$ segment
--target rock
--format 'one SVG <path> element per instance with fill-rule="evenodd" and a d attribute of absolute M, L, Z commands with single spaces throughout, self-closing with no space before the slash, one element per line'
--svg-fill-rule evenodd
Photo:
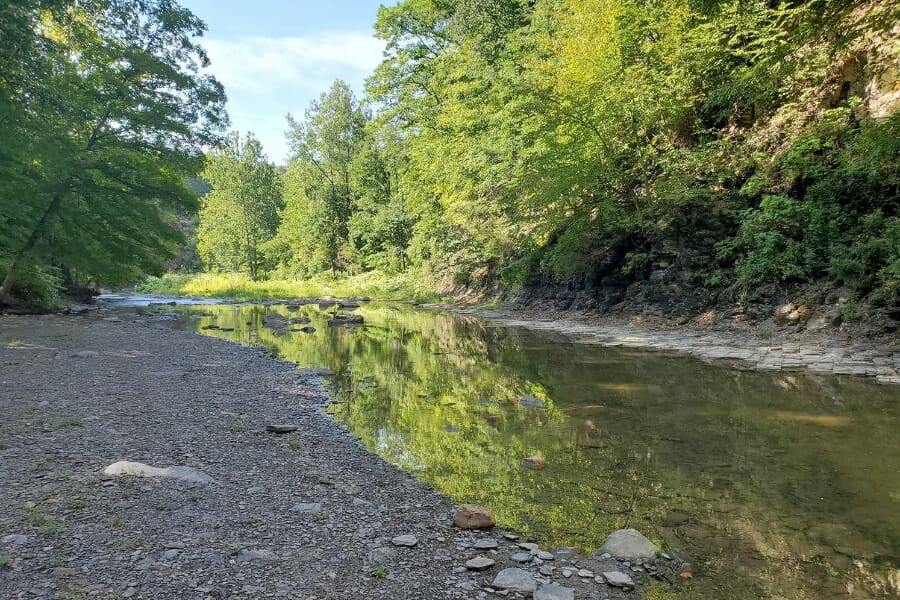
<path fill-rule="evenodd" d="M 168 549 L 170 550 L 166 550 L 163 554 L 163 559 L 166 560 L 171 560 L 177 557 L 179 553 L 179 549 Z"/>
<path fill-rule="evenodd" d="M 611 533 L 606 540 L 597 553 L 608 553 L 616 558 L 630 560 L 652 558 L 656 556 L 657 551 L 655 545 L 648 539 L 635 529 L 630 528 L 617 530 Z"/>
<path fill-rule="evenodd" d="M 517 568 L 506 568 L 498 573 L 491 584 L 491 587 L 499 589 L 521 592 L 534 592 L 537 588 L 537 583 L 533 576 L 525 570 Z"/>
<path fill-rule="evenodd" d="M 483 538 L 478 540 L 473 544 L 473 548 L 478 549 L 498 549 L 498 541 L 493 538 Z"/>
<path fill-rule="evenodd" d="M 89 358 L 98 356 L 99 354 L 98 352 L 89 350 L 85 350 L 81 351 L 78 351 L 70 355 L 75 358 Z"/>
<path fill-rule="evenodd" d="M 267 550 L 252 550 L 242 549 L 235 557 L 235 562 L 240 563 L 249 562 L 259 560 L 273 560 L 277 558 L 274 552 Z"/>
<path fill-rule="evenodd" d="M 169 549 L 181 550 L 185 549 L 186 545 L 181 542 L 176 541 L 174 542 L 170 542 L 162 544 L 164 548 Z"/>
<path fill-rule="evenodd" d="M 546 466 L 546 462 L 544 458 L 540 456 L 534 455 L 536 456 L 530 456 L 525 458 L 523 462 L 526 467 L 537 470 L 542 469 Z"/>
<path fill-rule="evenodd" d="M 523 542 L 518 544 L 518 547 L 531 552 L 539 550 L 539 545 L 535 543 L 529 542 Z"/>
<path fill-rule="evenodd" d="M 519 405 L 523 407 L 530 408 L 542 408 L 546 405 L 543 402 L 534 397 L 529 395 L 524 395 L 519 401 Z"/>
<path fill-rule="evenodd" d="M 339 315 L 328 321 L 328 327 L 335 327 L 347 325 L 364 325 L 364 318 L 359 315 Z"/>
<path fill-rule="evenodd" d="M 806 305 L 797 305 L 790 303 L 777 306 L 774 312 L 774 316 L 777 323 L 782 324 L 795 324 L 807 321 L 812 316 L 812 312 Z"/>
<path fill-rule="evenodd" d="M 484 507 L 474 504 L 463 504 L 458 507 L 453 517 L 453 522 L 457 527 L 465 529 L 478 529 L 489 528 L 495 525 L 496 521 L 491 511 Z"/>
<path fill-rule="evenodd" d="M 465 567 L 470 570 L 478 571 L 482 571 L 488 569 L 496 564 L 494 560 L 483 556 L 479 556 L 469 560 L 465 563 Z"/>
<path fill-rule="evenodd" d="M 409 534 L 397 536 L 392 539 L 392 545 L 399 546 L 412 547 L 417 545 L 418 541 L 415 535 Z"/>
<path fill-rule="evenodd" d="M 372 564 L 384 564 L 393 561 L 397 556 L 397 551 L 392 548 L 386 547 L 379 547 L 370 551 L 367 555 L 368 562 Z"/>
<path fill-rule="evenodd" d="M 550 552 L 542 550 L 538 550 L 533 553 L 535 557 L 539 559 L 544 561 L 555 560 L 555 555 Z"/>
<path fill-rule="evenodd" d="M 315 502 L 317 503 L 298 503 L 292 506 L 291 509 L 292 512 L 312 514 L 322 512 L 323 508 L 323 504 Z"/>
<path fill-rule="evenodd" d="M 530 562 L 533 558 L 531 554 L 527 552 L 517 552 L 510 556 L 511 560 L 516 562 L 523 563 Z"/>
<path fill-rule="evenodd" d="M 608 572 L 604 572 L 603 577 L 608 584 L 615 587 L 635 587 L 634 581 L 632 580 L 630 576 L 620 571 L 612 571 Z"/>
<path fill-rule="evenodd" d="M 572 588 L 564 587 L 550 582 L 534 592 L 533 596 L 533 600 L 574 600 L 575 596 L 575 590 Z"/>
<path fill-rule="evenodd" d="M 212 478 L 199 470 L 185 466 L 177 466 L 162 468 L 153 467 L 142 463 L 127 461 L 120 461 L 110 465 L 104 469 L 103 474 L 111 476 L 126 476 L 168 478 L 177 479 L 193 483 L 210 483 L 215 482 Z"/>
<path fill-rule="evenodd" d="M 459 428 L 449 425 L 445 426 L 443 430 L 446 432 L 454 433 L 459 432 Z"/>
<path fill-rule="evenodd" d="M 13 546 L 20 545 L 26 543 L 28 539 L 26 535 L 18 534 L 9 534 L 0 539 L 0 543 L 1 541 L 4 545 Z"/>
<path fill-rule="evenodd" d="M 274 424 L 272 425 L 266 425 L 265 427 L 266 431 L 275 433 L 280 434 L 288 433 L 296 431 L 298 427 L 293 425 L 287 424 Z"/>
<path fill-rule="evenodd" d="M 539 570 L 540 574 L 548 577 L 552 576 L 553 572 L 555 571 L 555 567 L 554 567 L 547 565 L 542 565 Z"/>

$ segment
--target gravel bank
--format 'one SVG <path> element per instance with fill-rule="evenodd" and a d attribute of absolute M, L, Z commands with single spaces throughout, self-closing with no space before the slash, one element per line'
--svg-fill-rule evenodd
<path fill-rule="evenodd" d="M 494 578 L 504 567 L 521 567 L 551 598 L 551 580 L 574 591 L 577 598 L 636 598 L 652 572 L 665 579 L 682 566 L 663 561 L 629 566 L 606 557 L 591 558 L 560 551 L 551 558 L 541 549 L 532 550 L 533 559 L 517 565 L 510 557 L 523 549 L 497 532 L 463 531 L 450 524 L 454 505 L 445 497 L 369 453 L 319 410 L 327 398 L 316 375 L 272 359 L 263 351 L 164 327 L 123 309 L 78 316 L 0 316 L 0 479 L 0 598 L 196 598 L 532 598 L 532 593 L 491 588 Z M 156 467 L 189 466 L 214 479 L 212 483 L 194 483 L 177 478 L 104 475 L 104 468 L 118 461 L 135 461 Z M 602 572 L 625 569 L 639 589 L 629 591 L 602 582 Z M 465 563 L 481 555 L 496 563 L 482 571 L 466 570 Z M 266 425 L 295 425 L 298 430 L 281 434 L 266 431 Z"/>

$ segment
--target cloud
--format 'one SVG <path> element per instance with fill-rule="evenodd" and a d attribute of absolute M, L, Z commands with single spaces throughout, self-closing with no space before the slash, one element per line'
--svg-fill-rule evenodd
<path fill-rule="evenodd" d="M 323 91 L 322 83 L 327 87 L 335 78 L 361 79 L 373 71 L 382 59 L 383 42 L 368 35 L 356 33 L 333 33 L 302 37 L 247 37 L 225 40 L 211 38 L 203 42 L 212 62 L 211 72 L 226 86 L 226 91 L 256 94 L 285 87 L 300 87 L 318 92 Z"/>

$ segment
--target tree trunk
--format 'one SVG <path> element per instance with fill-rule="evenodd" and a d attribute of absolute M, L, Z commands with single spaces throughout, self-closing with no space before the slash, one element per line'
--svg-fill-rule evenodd
<path fill-rule="evenodd" d="M 57 194 L 53 198 L 34 228 L 28 239 L 22 248 L 16 255 L 7 272 L 0 287 L 0 302 L 11 304 L 11 299 L 10 294 L 12 286 L 15 281 L 23 261 L 36 244 L 41 237 L 48 217 L 58 208 L 61 202 L 61 195 Z"/>

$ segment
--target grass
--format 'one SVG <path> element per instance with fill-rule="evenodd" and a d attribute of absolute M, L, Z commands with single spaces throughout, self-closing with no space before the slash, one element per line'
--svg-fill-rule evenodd
<path fill-rule="evenodd" d="M 244 549 L 244 544 L 237 542 L 231 542 L 226 545 L 226 552 L 228 556 L 235 556 L 240 553 L 241 550 Z"/>
<path fill-rule="evenodd" d="M 371 272 L 333 279 L 325 275 L 306 280 L 267 280 L 254 282 L 243 276 L 237 275 L 195 274 L 167 274 L 160 278 L 150 277 L 137 287 L 138 292 L 167 295 L 231 298 L 244 301 L 332 296 L 340 297 L 367 296 L 378 299 L 409 300 L 428 302 L 441 300 L 441 296 L 427 282 L 427 278 L 407 273 L 388 276 L 377 272 Z"/>
<path fill-rule="evenodd" d="M 4 554 L 0 554 L 0 570 L 11 570 L 13 567 L 13 560 L 11 556 Z"/>
<path fill-rule="evenodd" d="M 6 443 L 0 442 L 0 450 L 4 450 L 9 448 L 9 447 Z"/>

